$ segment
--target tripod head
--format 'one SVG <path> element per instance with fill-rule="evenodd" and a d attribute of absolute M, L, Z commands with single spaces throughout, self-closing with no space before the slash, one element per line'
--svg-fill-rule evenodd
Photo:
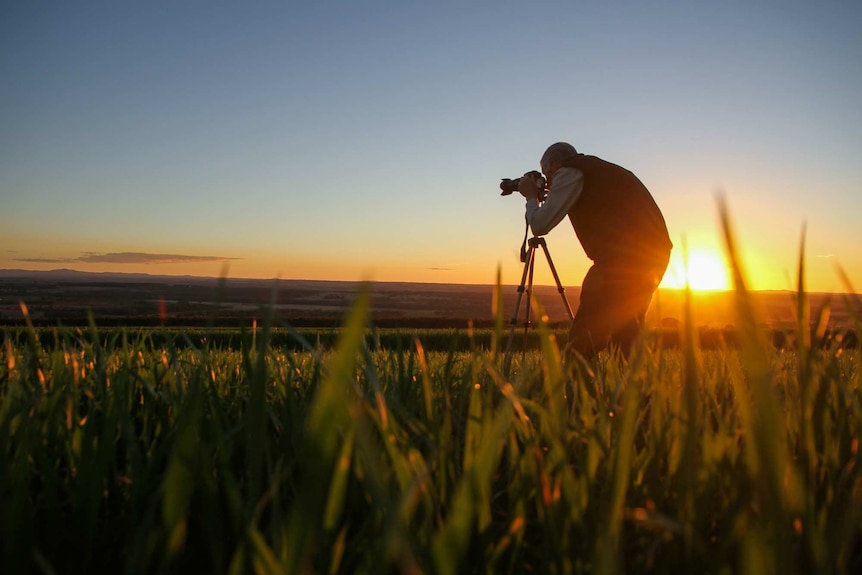
<path fill-rule="evenodd" d="M 540 246 L 546 249 L 546 242 L 543 236 L 535 236 L 530 237 L 530 228 L 529 223 L 526 223 L 524 238 L 520 248 L 520 260 L 522 263 L 526 262 L 529 252 Z"/>
<path fill-rule="evenodd" d="M 543 247 L 547 245 L 544 237 L 540 236 L 535 236 L 528 239 L 528 244 L 529 248 Z"/>

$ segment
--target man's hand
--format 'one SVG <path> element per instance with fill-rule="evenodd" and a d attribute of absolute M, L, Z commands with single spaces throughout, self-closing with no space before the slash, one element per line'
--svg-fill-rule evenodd
<path fill-rule="evenodd" d="M 525 175 L 519 181 L 519 191 L 524 198 L 529 199 L 538 199 L 539 195 L 540 176 L 537 172 L 534 171 L 523 174 Z"/>

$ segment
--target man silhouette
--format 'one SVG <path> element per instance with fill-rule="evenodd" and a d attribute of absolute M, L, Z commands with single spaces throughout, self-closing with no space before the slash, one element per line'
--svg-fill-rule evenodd
<path fill-rule="evenodd" d="M 591 358 L 604 348 L 615 345 L 626 357 L 642 326 L 653 295 L 666 270 L 672 245 L 663 216 L 649 191 L 632 172 L 599 158 L 578 153 L 569 143 L 560 142 L 549 146 L 539 162 L 548 186 L 546 200 L 540 204 L 538 178 L 534 171 L 520 178 L 519 191 L 526 199 L 526 217 L 534 236 L 544 236 L 567 215 L 586 254 L 593 262 L 582 283 L 579 306 L 572 323 L 566 348 L 567 354 L 577 353 L 586 358 Z"/>

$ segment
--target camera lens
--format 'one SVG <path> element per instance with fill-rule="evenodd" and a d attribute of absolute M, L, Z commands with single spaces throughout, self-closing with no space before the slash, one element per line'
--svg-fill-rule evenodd
<path fill-rule="evenodd" d="M 503 178 L 500 184 L 500 188 L 502 191 L 502 195 L 509 195 L 518 190 L 519 188 L 520 178 L 513 179 Z"/>

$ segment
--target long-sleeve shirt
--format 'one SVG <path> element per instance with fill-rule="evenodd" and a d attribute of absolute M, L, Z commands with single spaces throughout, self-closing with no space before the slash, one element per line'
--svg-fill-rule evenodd
<path fill-rule="evenodd" d="M 535 198 L 528 199 L 526 205 L 526 218 L 534 235 L 541 236 L 551 231 L 571 210 L 580 196 L 583 189 L 583 173 L 578 169 L 567 167 L 561 167 L 554 173 L 551 186 L 545 201 L 540 205 Z"/>

